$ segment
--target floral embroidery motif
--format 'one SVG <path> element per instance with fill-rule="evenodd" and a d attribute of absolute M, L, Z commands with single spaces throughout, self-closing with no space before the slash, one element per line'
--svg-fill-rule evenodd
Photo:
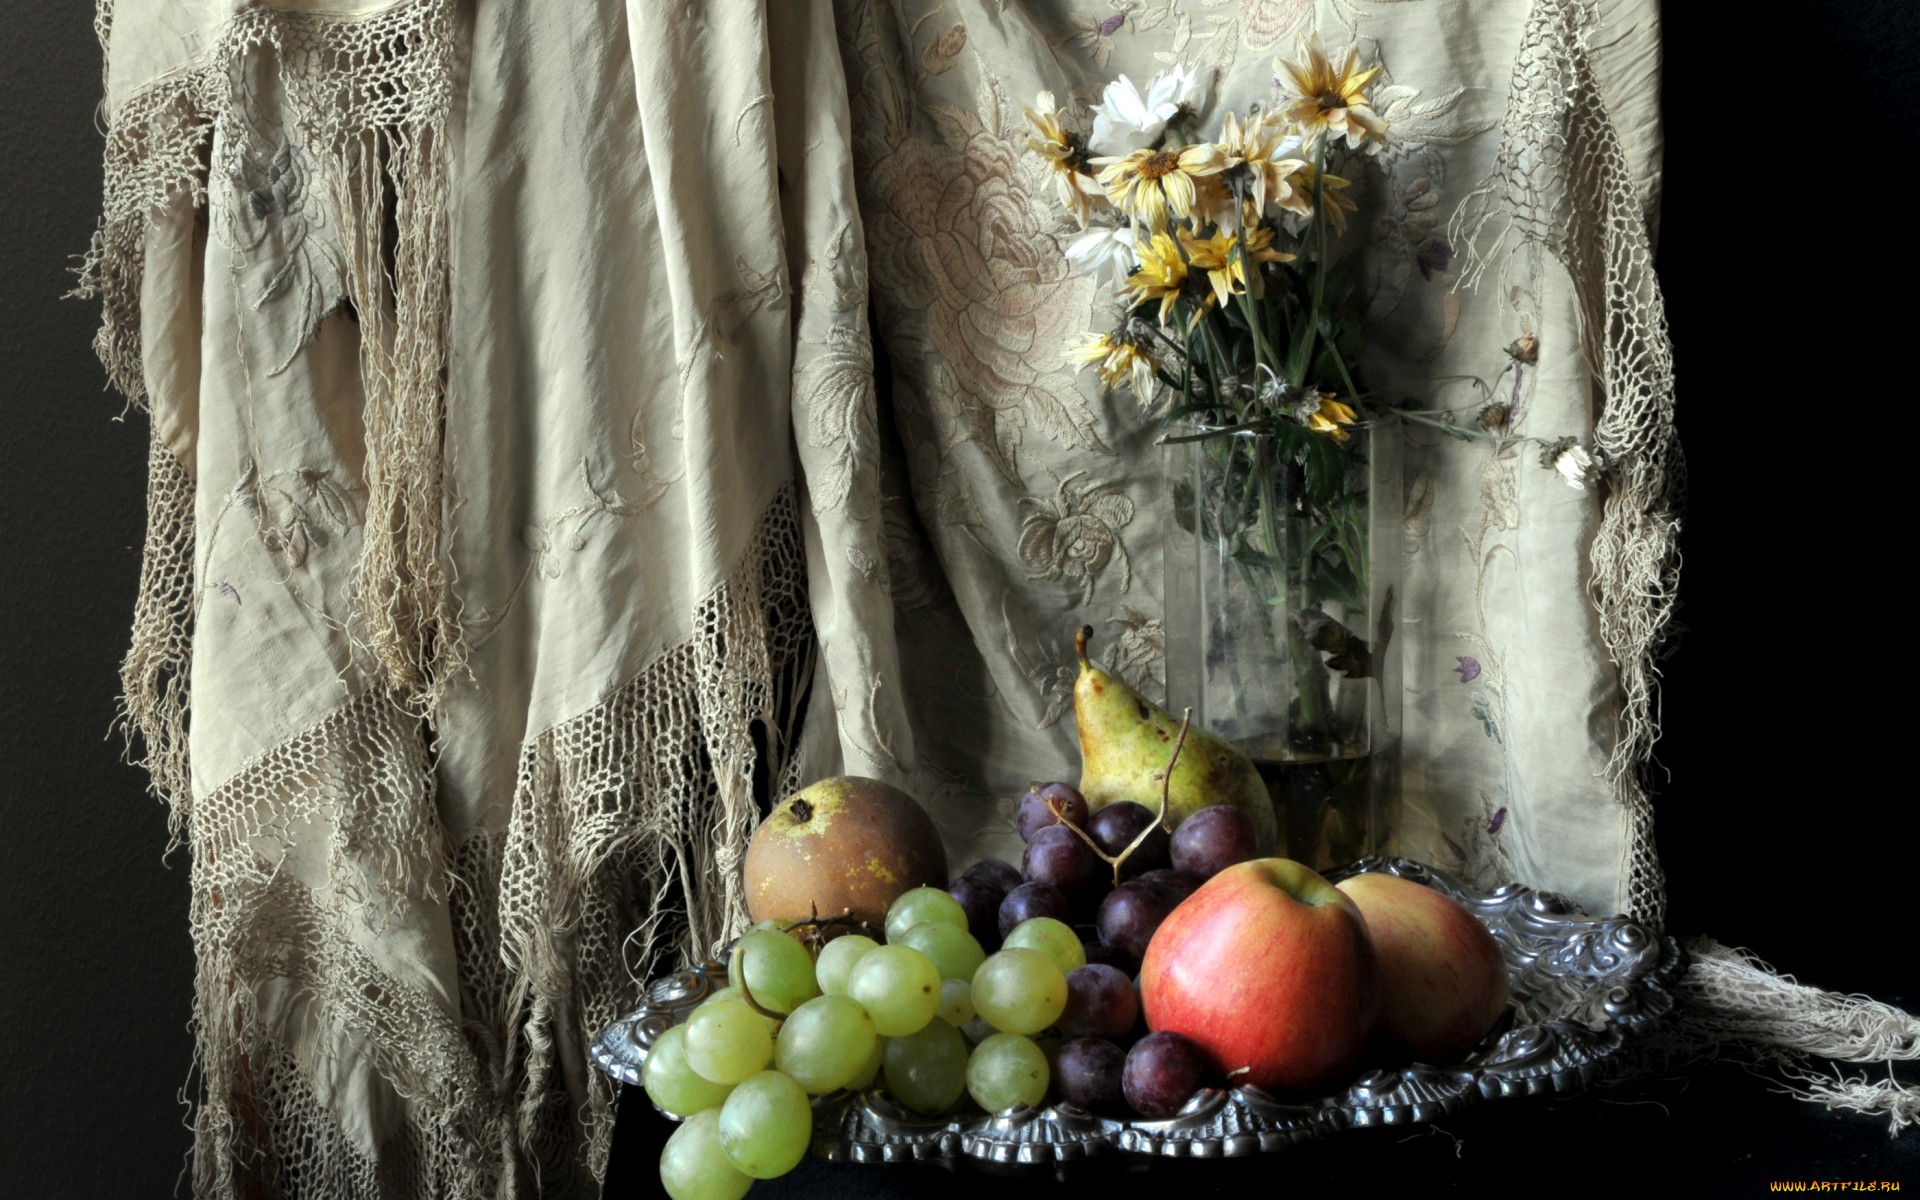
<path fill-rule="evenodd" d="M 966 45 L 967 33 L 965 24 L 955 23 L 943 34 L 928 45 L 923 55 L 923 65 L 930 75 L 939 75 L 950 69 Z"/>
<path fill-rule="evenodd" d="M 1047 182 L 1026 154 L 1018 108 L 1006 103 L 995 81 L 982 75 L 978 113 L 949 106 L 927 108 L 939 140 L 916 136 L 900 124 L 871 138 L 880 155 L 869 171 L 876 202 L 870 206 L 867 229 L 873 269 L 882 282 L 891 333 L 925 343 L 951 372 L 952 387 L 920 387 L 946 428 L 949 448 L 965 440 L 980 446 L 1008 483 L 1020 483 L 1019 451 L 1030 426 L 1065 448 L 1111 454 L 1098 431 L 1098 418 L 1057 349 L 1084 323 L 1093 285 L 1072 273 L 1058 240 L 1069 231 L 1046 200 Z"/>
<path fill-rule="evenodd" d="M 1005 593 L 1001 600 L 1001 617 L 1005 649 L 1010 661 L 1031 683 L 1025 694 L 1045 703 L 1044 708 L 1032 727 L 1037 730 L 1048 729 L 1057 723 L 1073 705 L 1073 690 L 1077 675 L 1076 657 L 1070 643 L 1058 637 L 1031 646 L 1020 638 L 1012 614 L 1014 596 Z"/>
<path fill-rule="evenodd" d="M 1462 122 L 1455 118 L 1467 91 L 1459 86 L 1433 99 L 1421 101 L 1419 89 L 1390 83 L 1375 90 L 1376 112 L 1392 131 L 1376 160 L 1385 175 L 1380 185 L 1385 199 L 1368 265 L 1372 292 L 1367 316 L 1374 320 L 1397 309 L 1412 285 L 1416 270 L 1423 281 L 1447 277 L 1455 248 L 1443 237 L 1445 220 L 1439 206 L 1446 179 L 1446 161 L 1440 151 L 1457 146 L 1493 128 L 1494 121 Z M 1441 304 L 1453 293 L 1441 292 Z"/>
<path fill-rule="evenodd" d="M 1493 887 L 1511 881 L 1518 873 L 1511 852 L 1501 834 L 1511 812 L 1506 805 L 1496 806 L 1489 794 L 1483 791 L 1478 794 L 1479 812 L 1462 816 L 1454 827 L 1459 836 L 1442 833 L 1442 840 L 1455 859 L 1454 868 L 1465 872 L 1477 887 Z"/>
<path fill-rule="evenodd" d="M 638 500 L 629 501 L 612 489 L 603 490 L 594 483 L 588 461 L 583 458 L 579 467 L 581 484 L 589 499 L 584 503 L 569 506 L 540 525 L 529 525 L 522 529 L 522 543 L 536 553 L 530 573 L 545 578 L 558 578 L 562 572 L 561 551 L 578 552 L 586 547 L 586 528 L 597 518 L 608 516 L 625 518 L 638 515 L 659 501 L 672 481 L 656 481 L 652 491 Z"/>
<path fill-rule="evenodd" d="M 1114 486 L 1075 485 L 1085 472 L 1077 472 L 1058 480 L 1051 510 L 1031 514 L 1025 519 L 1018 549 L 1024 562 L 1037 571 L 1029 580 L 1050 582 L 1064 579 L 1078 585 L 1082 605 L 1091 602 L 1096 577 L 1117 557 L 1121 574 L 1120 590 L 1129 591 L 1131 583 L 1130 561 L 1117 531 L 1132 522 L 1135 504 Z M 1026 496 L 1022 503 L 1041 503 Z"/>
<path fill-rule="evenodd" d="M 276 376 L 287 368 L 323 318 L 343 304 L 347 290 L 345 256 L 329 231 L 323 200 L 311 194 L 312 166 L 294 131 L 274 119 L 277 99 L 258 95 L 253 102 L 234 106 L 223 119 L 223 142 L 241 149 L 231 156 L 226 172 L 231 201 L 216 207 L 219 237 L 232 253 L 236 278 L 248 308 L 255 312 L 291 305 L 292 311 L 249 332 L 266 348 L 266 375 Z M 261 90 L 242 83 L 251 93 Z"/>
<path fill-rule="evenodd" d="M 1108 648 L 1112 666 L 1127 683 L 1144 693 L 1165 695 L 1165 635 L 1162 621 L 1128 605 L 1122 605 L 1118 615 L 1108 618 L 1107 624 L 1120 628 L 1119 636 Z"/>
<path fill-rule="evenodd" d="M 290 570 L 305 567 L 311 549 L 328 547 L 335 535 L 346 531 L 355 520 L 349 489 L 332 480 L 332 469 L 300 467 L 260 476 L 256 463 L 250 459 L 244 466 L 241 477 L 230 490 L 227 505 L 253 515 L 256 537 L 264 548 L 282 560 Z"/>
<path fill-rule="evenodd" d="M 874 453 L 878 437 L 871 351 L 863 327 L 857 330 L 837 328 L 830 333 L 828 346 L 801 365 L 795 375 L 795 393 L 805 405 L 808 417 L 805 435 L 810 446 L 834 450 L 832 464 L 809 474 L 810 502 L 817 515 L 840 507 L 850 496 L 860 465 Z"/>

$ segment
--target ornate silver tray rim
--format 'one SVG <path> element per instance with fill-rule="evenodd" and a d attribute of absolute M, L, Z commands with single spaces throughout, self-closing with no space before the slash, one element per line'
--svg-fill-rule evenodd
<path fill-rule="evenodd" d="M 1483 921 L 1506 954 L 1512 994 L 1509 1018 L 1466 1061 L 1446 1067 L 1423 1064 L 1367 1071 L 1337 1094 L 1303 1102 L 1283 1102 L 1255 1088 L 1203 1089 L 1174 1117 L 1160 1120 L 1109 1118 L 1066 1104 L 951 1117 L 924 1117 L 899 1108 L 879 1088 L 817 1097 L 813 1154 L 835 1161 L 880 1162 L 935 1160 L 1057 1167 L 1101 1153 L 1200 1158 L 1236 1157 L 1269 1151 L 1350 1128 L 1428 1122 L 1483 1098 L 1568 1093 L 1585 1086 L 1626 1043 L 1667 1016 L 1674 1004 L 1672 985 L 1685 964 L 1680 944 L 1624 916 L 1590 917 L 1563 896 L 1514 884 L 1483 893 L 1415 860 L 1369 858 L 1327 875 L 1334 880 L 1365 872 L 1386 872 L 1430 887 L 1458 901 Z M 726 981 L 724 964 L 710 961 L 649 983 L 645 1003 L 601 1032 L 589 1049 L 595 1066 L 621 1083 L 638 1086 L 649 1046 Z"/>

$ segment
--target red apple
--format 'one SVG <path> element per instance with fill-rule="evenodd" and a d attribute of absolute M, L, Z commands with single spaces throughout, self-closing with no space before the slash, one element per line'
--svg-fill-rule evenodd
<path fill-rule="evenodd" d="M 1441 1065 L 1457 1061 L 1475 1046 L 1504 1011 L 1508 1000 L 1508 969 L 1500 947 L 1481 921 L 1450 897 L 1414 881 L 1372 871 L 1345 879 L 1337 886 L 1358 905 L 1366 920 L 1380 967 L 1382 1002 L 1380 1028 L 1382 1040 L 1422 1061 Z"/>
<path fill-rule="evenodd" d="M 1181 1034 L 1198 1045 L 1230 1085 L 1250 1084 L 1277 1093 L 1312 1093 L 1346 1082 L 1372 1035 L 1379 1005 L 1378 973 L 1364 918 L 1352 900 L 1305 865 L 1271 857 L 1240 863 L 1219 872 L 1170 913 L 1151 938 L 1139 975 L 1144 1011 L 1151 1030 Z"/>

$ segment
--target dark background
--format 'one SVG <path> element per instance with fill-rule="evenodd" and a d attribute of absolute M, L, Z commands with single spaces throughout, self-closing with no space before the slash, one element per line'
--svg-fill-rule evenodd
<path fill-rule="evenodd" d="M 1909 483 L 1916 271 L 1910 176 L 1920 158 L 1920 8 L 1907 0 L 1855 0 L 1747 9 L 1691 4 L 1667 15 L 1667 161 L 1659 259 L 1679 366 L 1680 424 L 1691 475 L 1680 630 L 1665 668 L 1657 827 L 1670 885 L 1670 930 L 1749 946 L 1811 985 L 1912 999 L 1920 989 L 1913 949 L 1912 780 L 1903 759 L 1913 706 L 1896 689 L 1911 603 L 1892 576 L 1912 538 L 1877 492 Z M 186 856 L 164 859 L 166 817 L 109 733 L 137 578 L 144 519 L 144 418 L 123 412 L 90 349 L 97 308 L 59 299 L 94 226 L 99 194 L 99 59 L 87 6 L 71 3 L 10 11 L 0 91 L 0 385 L 8 393 L 0 443 L 0 1053 L 0 1195 L 151 1198 L 171 1193 L 190 1140 L 178 1099 L 190 1061 Z M 1794 1177 L 1812 1154 L 1859 1165 L 1846 1178 L 1914 1178 L 1913 1135 L 1897 1151 L 1863 1118 L 1812 1124 L 1785 1100 L 1695 1143 L 1737 1157 L 1761 1177 Z M 1592 1107 L 1528 1118 L 1527 1137 L 1570 1163 L 1606 1165 L 1622 1138 L 1660 1137 L 1660 1118 Z M 625 1118 L 614 1170 L 622 1194 L 648 1194 L 655 1133 L 636 1111 Z M 1339 1179 L 1357 1161 L 1348 1149 L 1313 1148 L 1264 1180 Z M 1470 1145 L 1511 1141 L 1523 1126 L 1475 1117 L 1464 1125 Z M 846 1175 L 814 1172 L 765 1192 L 844 1192 Z M 1436 1173 L 1453 1160 L 1452 1146 L 1394 1152 Z M 914 1190 L 948 1190 L 924 1172 L 898 1181 Z M 1186 1186 L 1163 1171 L 1147 1178 L 1156 1191 Z M 1720 1175 L 1727 1195 L 1762 1190 Z"/>

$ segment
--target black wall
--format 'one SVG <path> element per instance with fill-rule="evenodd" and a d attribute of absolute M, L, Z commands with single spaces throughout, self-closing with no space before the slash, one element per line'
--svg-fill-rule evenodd
<path fill-rule="evenodd" d="M 1668 153 L 1661 258 L 1679 364 L 1681 424 L 1693 482 L 1684 543 L 1683 629 L 1667 667 L 1658 819 L 1676 930 L 1749 945 L 1811 984 L 1910 996 L 1920 990 L 1910 936 L 1912 854 L 1911 702 L 1882 695 L 1906 680 L 1911 595 L 1890 576 L 1909 556 L 1911 498 L 1881 510 L 1881 490 L 1911 488 L 1913 288 L 1920 283 L 1908 176 L 1920 161 L 1920 18 L 1909 0 L 1856 0 L 1768 12 L 1689 4 L 1668 15 Z M 186 856 L 163 861 L 166 817 L 108 734 L 137 575 L 143 523 L 144 425 L 107 392 L 89 346 L 97 310 L 58 299 L 94 226 L 99 184 L 99 62 L 86 5 L 9 6 L 0 90 L 0 412 L 0 1058 L 0 1194 L 18 1197 L 156 1197 L 171 1193 L 189 1140 L 176 1099 L 190 1063 Z"/>

